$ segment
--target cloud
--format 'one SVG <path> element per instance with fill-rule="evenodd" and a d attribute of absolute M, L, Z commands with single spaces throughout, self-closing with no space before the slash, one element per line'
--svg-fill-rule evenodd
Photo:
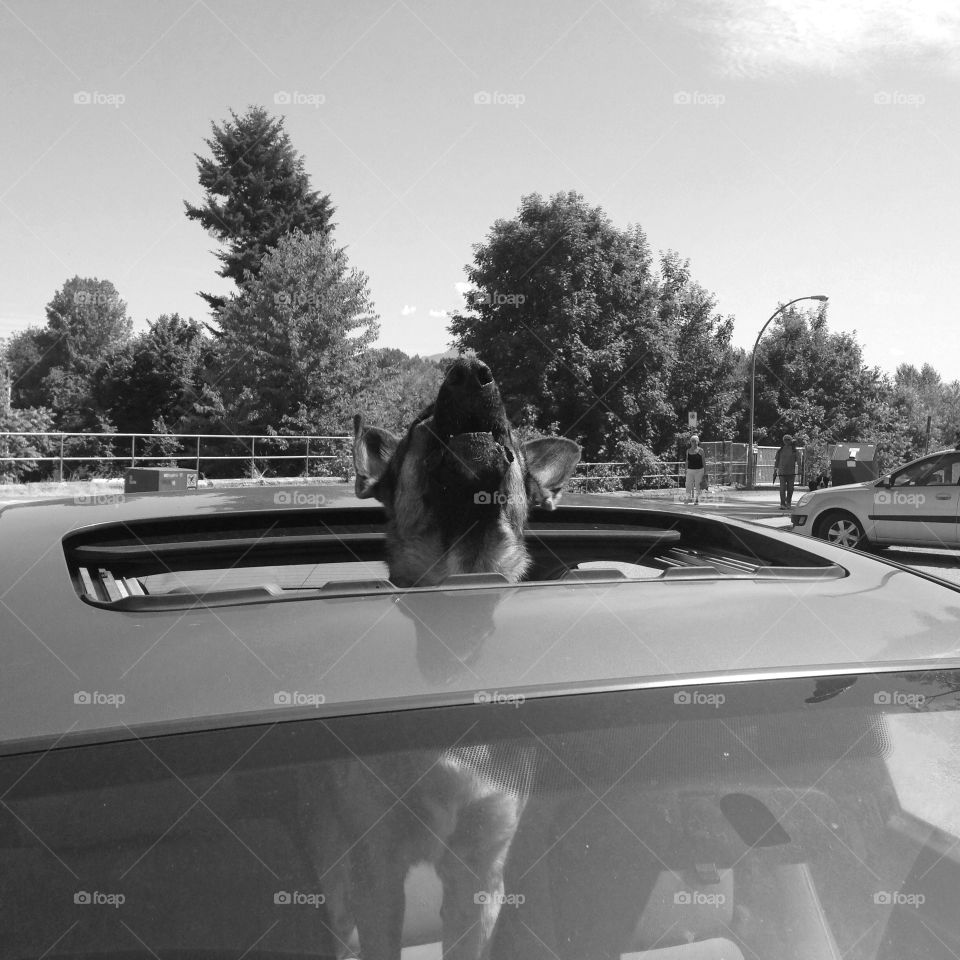
<path fill-rule="evenodd" d="M 416 312 L 416 306 L 404 305 L 400 312 L 402 316 L 407 316 L 411 315 Z"/>
<path fill-rule="evenodd" d="M 448 316 L 448 312 L 444 310 L 440 310 L 430 309 L 428 312 L 430 317 L 439 318 L 444 318 Z"/>
<path fill-rule="evenodd" d="M 884 71 L 898 63 L 927 66 L 933 71 L 960 75 L 960 10 L 954 0 L 925 0 L 921 3 L 904 3 L 900 0 L 763 0 L 759 3 L 754 0 L 687 0 L 677 8 L 684 23 L 706 37 L 708 46 L 713 48 L 721 72 L 730 76 L 757 78 L 804 71 L 840 76 L 865 75 L 875 80 L 874 71 Z"/>
<path fill-rule="evenodd" d="M 465 295 L 469 291 L 473 289 L 471 284 L 462 281 L 454 283 L 454 287 L 457 293 L 461 295 Z"/>

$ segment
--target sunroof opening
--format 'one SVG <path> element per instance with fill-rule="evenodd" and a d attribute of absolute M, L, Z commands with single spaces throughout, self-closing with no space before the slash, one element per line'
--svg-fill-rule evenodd
<path fill-rule="evenodd" d="M 363 594 L 399 589 L 390 582 L 386 554 L 385 517 L 379 508 L 345 508 L 326 511 L 268 511 L 194 518 L 187 524 L 175 519 L 106 524 L 69 535 L 64 542 L 66 557 L 78 594 L 90 604 L 130 610 L 163 609 Z M 524 583 L 562 580 L 570 585 L 608 581 L 612 583 L 721 577 L 781 578 L 840 577 L 846 572 L 829 561 L 781 539 L 705 517 L 686 517 L 660 511 L 564 506 L 555 512 L 534 513 L 525 535 L 532 562 Z M 506 581 L 496 575 L 480 574 L 449 579 L 441 589 L 476 589 L 502 586 Z"/>

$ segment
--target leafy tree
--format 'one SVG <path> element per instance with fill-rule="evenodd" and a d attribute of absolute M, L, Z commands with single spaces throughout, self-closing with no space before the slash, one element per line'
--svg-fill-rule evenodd
<path fill-rule="evenodd" d="M 743 354 L 731 345 L 733 317 L 721 318 L 716 311 L 716 299 L 691 277 L 689 260 L 683 260 L 673 251 L 661 257 L 660 311 L 663 328 L 672 332 L 675 358 L 670 369 L 667 396 L 670 418 L 659 427 L 658 449 L 670 449 L 676 446 L 679 436 L 677 425 L 686 423 L 686 414 L 690 411 L 698 412 L 699 432 L 712 439 L 728 439 L 734 436 L 739 419 L 735 410 L 743 381 L 739 375 Z"/>
<path fill-rule="evenodd" d="M 366 378 L 369 365 L 368 348 L 380 330 L 370 297 L 366 275 L 349 266 L 345 250 L 336 247 L 325 233 L 306 234 L 296 231 L 284 237 L 264 257 L 258 277 L 250 277 L 241 292 L 227 301 L 220 315 L 222 372 L 218 387 L 223 397 L 228 425 L 238 433 L 263 433 L 269 428 L 279 431 L 324 433 L 344 430 L 352 413 L 353 399 Z"/>
<path fill-rule="evenodd" d="M 372 363 L 368 381 L 355 398 L 356 409 L 363 414 L 366 421 L 400 435 L 404 433 L 418 414 L 435 399 L 444 375 L 443 368 L 436 361 L 415 356 L 411 357 L 399 350 L 388 348 L 371 350 L 370 358 Z"/>
<path fill-rule="evenodd" d="M 52 412 L 45 408 L 18 408 L 5 406 L 0 408 L 0 433 L 26 433 L 34 430 L 38 434 L 54 431 Z M 53 446 L 49 437 L 33 436 L 5 437 L 0 440 L 0 455 L 13 458 L 49 456 Z M 13 462 L 0 460 L 0 482 L 21 482 L 42 478 L 50 467 L 42 463 Z"/>
<path fill-rule="evenodd" d="M 222 265 L 218 275 L 231 279 L 241 288 L 247 275 L 257 277 L 265 251 L 275 246 L 284 235 L 294 230 L 309 234 L 330 232 L 333 212 L 329 197 L 312 190 L 302 157 L 297 153 L 284 129 L 284 119 L 271 116 L 263 107 L 251 107 L 241 116 L 230 110 L 231 119 L 221 124 L 212 123 L 213 136 L 205 141 L 211 153 L 210 157 L 196 156 L 200 183 L 206 194 L 202 207 L 185 202 L 187 218 L 198 222 L 226 247 L 217 254 Z M 201 293 L 216 313 L 226 304 L 223 297 Z"/>
<path fill-rule="evenodd" d="M 161 316 L 149 325 L 149 329 L 138 335 L 107 359 L 99 372 L 96 394 L 99 406 L 106 411 L 120 432 L 150 432 L 157 419 L 176 423 L 193 394 L 202 387 L 204 363 L 212 358 L 211 342 L 204 335 L 203 325 L 191 318 L 185 320 L 177 314 Z"/>
<path fill-rule="evenodd" d="M 46 306 L 47 321 L 44 327 L 32 327 L 14 336 L 7 347 L 7 361 L 11 369 L 13 403 L 17 406 L 47 406 L 54 411 L 58 428 L 69 431 L 97 429 L 103 416 L 95 397 L 95 385 L 100 365 L 130 340 L 132 322 L 112 283 L 94 278 L 74 277 L 64 283 Z"/>
<path fill-rule="evenodd" d="M 667 397 L 668 370 L 675 350 L 670 336 L 665 336 L 658 314 L 658 282 L 645 236 L 639 226 L 618 231 L 599 207 L 590 207 L 580 194 L 559 193 L 546 202 L 537 193 L 523 198 L 516 218 L 496 221 L 485 243 L 474 246 L 474 263 L 465 269 L 475 291 L 467 294 L 467 311 L 452 316 L 450 328 L 459 349 L 474 349 L 496 372 L 508 409 L 541 430 L 556 420 L 562 433 L 579 439 L 585 448 L 585 459 L 612 457 L 618 442 L 629 439 L 651 444 L 665 418 L 672 416 Z"/>
<path fill-rule="evenodd" d="M 830 332 L 827 325 L 826 306 L 810 313 L 792 307 L 777 319 L 758 349 L 755 413 L 755 440 L 775 444 L 785 432 L 802 441 L 812 440 L 815 445 L 855 440 L 877 442 L 889 456 L 899 456 L 903 448 L 902 419 L 890 402 L 890 382 L 878 369 L 865 364 L 855 334 Z"/>

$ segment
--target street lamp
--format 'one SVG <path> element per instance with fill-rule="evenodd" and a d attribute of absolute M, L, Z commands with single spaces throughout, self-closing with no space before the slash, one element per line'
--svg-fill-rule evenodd
<path fill-rule="evenodd" d="M 751 381 L 749 419 L 749 441 L 747 455 L 748 474 L 747 479 L 747 488 L 753 489 L 755 481 L 754 434 L 755 375 L 756 352 L 762 335 L 771 322 L 784 310 L 795 303 L 805 300 L 816 300 L 822 302 L 828 302 L 828 297 L 824 295 L 811 295 L 794 299 L 778 308 L 768 319 L 764 324 L 759 333 L 754 344 L 751 361 Z"/>

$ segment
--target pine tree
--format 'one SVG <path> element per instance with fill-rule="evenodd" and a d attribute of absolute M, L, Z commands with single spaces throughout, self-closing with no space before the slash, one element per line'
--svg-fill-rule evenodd
<path fill-rule="evenodd" d="M 207 158 L 196 155 L 200 183 L 206 193 L 205 205 L 197 207 L 185 202 L 187 218 L 199 221 L 204 228 L 227 247 L 216 254 L 222 265 L 218 275 L 232 279 L 241 289 L 248 274 L 257 277 L 263 255 L 285 235 L 296 229 L 306 234 L 331 232 L 333 211 L 329 196 L 311 190 L 303 159 L 294 148 L 284 128 L 284 119 L 273 117 L 263 107 L 250 107 L 242 117 L 231 111 L 232 120 L 212 125 L 214 135 L 205 141 L 213 156 Z M 226 298 L 201 292 L 216 314 L 223 306 Z"/>

